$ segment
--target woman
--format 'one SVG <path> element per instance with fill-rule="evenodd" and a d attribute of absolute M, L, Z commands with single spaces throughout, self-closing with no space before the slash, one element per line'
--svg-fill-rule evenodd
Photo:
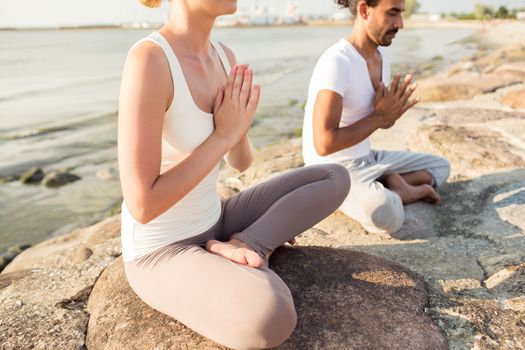
<path fill-rule="evenodd" d="M 231 348 L 244 349 L 273 347 L 282 343 L 291 335 L 296 323 L 296 315 L 291 294 L 284 282 L 272 271 L 263 265 L 263 256 L 326 217 L 340 205 L 349 190 L 349 178 L 345 169 L 337 165 L 316 166 L 293 171 L 251 188 L 221 202 L 216 190 L 219 162 L 224 156 L 228 164 L 239 171 L 247 169 L 252 161 L 251 147 L 247 135 L 260 97 L 260 87 L 252 84 L 253 71 L 246 65 L 237 65 L 233 51 L 209 39 L 216 17 L 236 12 L 236 0 L 172 0 L 172 16 L 161 29 L 135 44 L 130 51 L 124 67 L 120 99 L 118 136 L 119 162 L 124 200 L 122 211 L 122 236 L 125 270 L 129 283 L 138 296 L 153 308 L 174 318 L 206 337 Z M 141 0 L 146 6 L 159 6 L 160 0 Z"/>

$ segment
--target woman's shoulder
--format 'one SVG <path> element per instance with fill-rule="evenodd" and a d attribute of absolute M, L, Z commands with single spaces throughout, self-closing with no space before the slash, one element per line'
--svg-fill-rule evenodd
<path fill-rule="evenodd" d="M 162 48 L 154 42 L 145 40 L 139 42 L 131 47 L 125 61 L 123 75 L 129 78 L 136 83 L 139 83 L 144 86 L 166 86 L 171 82 L 169 62 Z"/>
<path fill-rule="evenodd" d="M 162 79 L 162 77 L 170 77 L 170 69 L 168 60 L 162 48 L 154 42 L 147 40 L 141 40 L 131 47 L 128 53 L 125 63 L 125 72 L 141 75 L 145 78 Z"/>
<path fill-rule="evenodd" d="M 165 61 L 165 55 L 162 48 L 157 44 L 152 41 L 145 39 L 142 40 L 137 42 L 129 49 L 127 57 L 128 60 L 132 60 L 136 62 L 140 62 L 147 63 L 153 61 Z"/>

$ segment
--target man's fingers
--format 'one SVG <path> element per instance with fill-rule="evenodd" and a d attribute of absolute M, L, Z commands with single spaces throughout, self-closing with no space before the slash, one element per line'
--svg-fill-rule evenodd
<path fill-rule="evenodd" d="M 400 114 L 403 114 L 408 110 L 421 101 L 419 97 L 414 100 L 409 102 L 402 108 L 402 113 Z"/>
<path fill-rule="evenodd" d="M 409 74 L 405 76 L 398 90 L 398 96 L 402 96 L 404 95 L 407 88 L 410 84 L 412 80 L 413 76 L 410 74 Z"/>
<path fill-rule="evenodd" d="M 416 83 L 414 84 L 413 84 L 407 89 L 402 97 L 402 99 L 401 101 L 403 106 L 406 104 L 416 89 L 417 87 L 417 83 Z"/>
<path fill-rule="evenodd" d="M 244 79 L 240 95 L 240 98 L 241 106 L 245 107 L 247 104 L 248 100 L 250 96 L 250 90 L 252 86 L 253 72 L 251 69 L 246 69 L 244 75 Z"/>
<path fill-rule="evenodd" d="M 382 83 L 380 83 L 377 89 L 375 99 L 376 102 L 384 96 L 385 88 L 384 84 Z"/>
<path fill-rule="evenodd" d="M 401 76 L 399 73 L 395 75 L 392 81 L 392 83 L 390 87 L 391 92 L 395 94 L 397 94 L 396 93 L 398 89 L 401 77 Z"/>

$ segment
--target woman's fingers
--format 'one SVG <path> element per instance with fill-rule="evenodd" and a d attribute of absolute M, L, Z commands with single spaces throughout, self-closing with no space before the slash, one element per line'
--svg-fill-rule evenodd
<path fill-rule="evenodd" d="M 235 65 L 231 70 L 229 75 L 224 93 L 225 94 L 225 98 L 230 99 L 232 95 L 233 88 L 235 77 L 236 77 L 238 68 L 239 68 L 238 65 Z"/>
<path fill-rule="evenodd" d="M 213 108 L 213 114 L 215 114 L 218 110 L 222 104 L 224 97 L 225 86 L 219 86 L 217 89 L 217 93 Z"/>
<path fill-rule="evenodd" d="M 239 101 L 240 97 L 241 90 L 243 85 L 245 70 L 246 72 L 246 65 L 239 65 L 237 70 L 233 84 L 232 93 L 232 99 Z"/>
<path fill-rule="evenodd" d="M 254 114 L 258 104 L 260 96 L 260 85 L 254 85 L 252 88 L 251 95 L 248 102 L 247 108 L 249 113 L 253 115 Z"/>
<path fill-rule="evenodd" d="M 246 69 L 244 75 L 244 79 L 242 87 L 240 94 L 240 100 L 241 106 L 245 107 L 247 104 L 248 100 L 250 96 L 250 90 L 252 86 L 253 73 L 251 69 Z"/>

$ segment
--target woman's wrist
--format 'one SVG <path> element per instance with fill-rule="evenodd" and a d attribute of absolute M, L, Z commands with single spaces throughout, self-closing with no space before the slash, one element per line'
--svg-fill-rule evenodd
<path fill-rule="evenodd" d="M 232 149 L 235 144 L 231 138 L 227 137 L 224 136 L 216 132 L 214 132 L 210 137 L 210 139 L 216 148 L 217 147 L 223 153 L 225 154 Z"/>

